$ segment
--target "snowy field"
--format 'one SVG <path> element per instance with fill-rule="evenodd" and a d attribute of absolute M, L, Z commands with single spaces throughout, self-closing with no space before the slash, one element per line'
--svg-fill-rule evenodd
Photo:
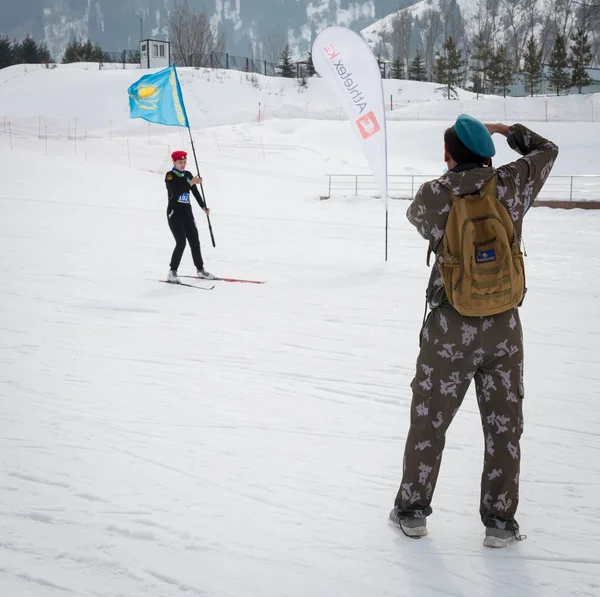
<path fill-rule="evenodd" d="M 266 280 L 261 286 L 218 283 L 210 293 L 158 284 L 167 272 L 173 240 L 166 223 L 164 178 L 172 148 L 190 149 L 186 131 L 129 120 L 126 89 L 141 72 L 74 67 L 25 70 L 21 66 L 0 70 L 0 242 L 0 596 L 188 597 L 389 597 L 598 597 L 600 593 L 600 373 L 597 362 L 600 339 L 600 211 L 531 209 L 525 224 L 529 293 L 521 311 L 525 336 L 525 424 L 519 521 L 526 540 L 500 551 L 485 549 L 477 508 L 484 444 L 473 389 L 450 429 L 427 538 L 411 541 L 386 523 L 399 484 L 427 277 L 426 245 L 405 219 L 407 201 L 390 201 L 389 262 L 384 263 L 384 211 L 378 198 L 337 196 L 323 202 L 327 173 L 369 172 L 352 131 L 321 80 L 300 93 L 295 83 L 259 77 L 254 82 L 237 73 L 184 70 L 180 73 L 217 246 L 211 247 L 205 217 L 195 208 L 207 268 L 218 275 Z M 552 175 L 600 174 L 600 125 L 581 118 L 600 96 L 549 100 L 554 122 L 531 117 L 526 99 L 512 103 L 507 123 L 521 121 L 559 144 L 561 152 Z M 402 82 L 407 100 L 431 104 L 431 119 L 389 121 L 389 174 L 442 172 L 442 133 L 455 117 L 457 102 L 436 101 L 431 85 Z M 480 100 L 495 121 L 504 121 L 503 100 Z M 516 156 L 500 137 L 496 140 L 498 164 Z M 194 272 L 188 249 L 179 273 Z"/>

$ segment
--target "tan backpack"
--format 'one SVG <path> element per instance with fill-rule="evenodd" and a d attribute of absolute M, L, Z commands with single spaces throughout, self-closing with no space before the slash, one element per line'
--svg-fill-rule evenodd
<path fill-rule="evenodd" d="M 477 195 L 455 196 L 450 193 L 452 204 L 446 227 L 441 250 L 437 253 L 437 260 L 449 301 L 460 314 L 467 316 L 488 316 L 503 312 L 520 304 L 525 295 L 525 277 L 523 257 L 512 221 L 506 209 L 496 197 L 496 176 L 492 176 Z"/>

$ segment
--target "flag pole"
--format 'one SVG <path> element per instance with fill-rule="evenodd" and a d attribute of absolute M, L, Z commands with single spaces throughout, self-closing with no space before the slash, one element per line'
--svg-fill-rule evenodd
<path fill-rule="evenodd" d="M 191 129 L 188 124 L 188 130 L 193 154 L 197 173 L 197 176 L 200 177 L 200 172 L 194 144 L 191 132 Z M 206 214 L 209 230 L 213 247 L 216 247 L 216 245 L 214 237 L 210 220 L 209 214 Z M 206 207 L 208 207 L 205 196 L 202 183 L 200 183 L 201 195 Z"/>
<path fill-rule="evenodd" d="M 385 260 L 387 263 L 388 257 L 388 210 L 386 205 L 385 220 Z"/>

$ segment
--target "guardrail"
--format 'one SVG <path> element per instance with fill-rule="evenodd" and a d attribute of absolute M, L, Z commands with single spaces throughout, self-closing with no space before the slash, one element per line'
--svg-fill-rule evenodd
<path fill-rule="evenodd" d="M 573 175 L 571 176 L 550 176 L 546 182 L 538 198 L 544 202 L 567 202 L 580 204 L 588 202 L 593 203 L 600 203 L 600 175 Z M 328 193 L 321 199 L 328 199 L 332 194 L 343 195 L 375 195 L 379 193 L 374 177 L 370 175 L 354 174 L 328 174 Z M 413 199 L 418 189 L 422 183 L 438 178 L 441 174 L 435 175 L 388 175 L 388 194 L 390 199 Z"/>

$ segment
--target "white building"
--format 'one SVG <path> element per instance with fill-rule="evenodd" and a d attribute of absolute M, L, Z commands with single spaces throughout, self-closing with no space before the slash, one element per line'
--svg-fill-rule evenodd
<path fill-rule="evenodd" d="M 169 67 L 170 63 L 170 42 L 163 40 L 146 39 L 141 41 L 139 45 L 140 55 L 140 66 L 142 69 L 159 68 Z"/>

